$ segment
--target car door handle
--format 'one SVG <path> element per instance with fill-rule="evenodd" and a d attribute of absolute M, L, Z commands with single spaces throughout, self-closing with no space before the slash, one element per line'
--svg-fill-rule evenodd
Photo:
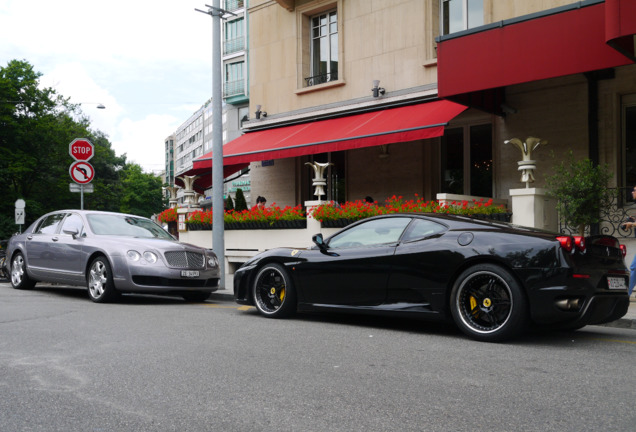
<path fill-rule="evenodd" d="M 32 240 L 33 236 L 31 235 L 27 236 L 28 241 L 29 240 Z"/>
<path fill-rule="evenodd" d="M 54 237 L 53 236 L 52 241 L 56 242 L 60 239 L 58 237 Z"/>

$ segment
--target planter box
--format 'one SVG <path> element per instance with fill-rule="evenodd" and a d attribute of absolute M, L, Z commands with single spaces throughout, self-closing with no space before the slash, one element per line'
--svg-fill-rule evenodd
<path fill-rule="evenodd" d="M 357 221 L 358 220 L 350 219 L 346 219 L 344 218 L 342 219 L 326 220 L 321 222 L 321 227 L 328 228 L 342 228 L 347 226 Z"/>
<path fill-rule="evenodd" d="M 307 220 L 277 220 L 279 221 L 267 222 L 226 222 L 224 226 L 225 230 L 245 230 L 256 229 L 260 230 L 267 229 L 305 229 L 307 226 Z"/>

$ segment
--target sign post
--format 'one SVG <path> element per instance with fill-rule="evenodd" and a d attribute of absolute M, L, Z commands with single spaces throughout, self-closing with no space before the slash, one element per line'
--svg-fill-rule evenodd
<path fill-rule="evenodd" d="M 26 217 L 25 208 L 25 202 L 23 199 L 19 199 L 15 201 L 15 223 L 19 225 L 20 225 L 19 233 L 20 232 L 21 234 L 21 229 L 23 224 L 25 224 L 25 215 Z"/>
<path fill-rule="evenodd" d="M 69 148 L 69 155 L 76 161 L 71 164 L 69 169 L 69 173 L 73 181 L 79 185 L 79 189 L 81 200 L 81 204 L 80 209 L 83 210 L 84 204 L 84 191 L 85 185 L 88 185 L 94 177 L 94 168 L 88 161 L 94 156 L 94 146 L 88 139 L 82 138 L 77 138 L 70 143 Z M 74 188 L 70 187 L 71 191 L 75 192 Z M 92 186 L 90 191 L 92 193 Z"/>

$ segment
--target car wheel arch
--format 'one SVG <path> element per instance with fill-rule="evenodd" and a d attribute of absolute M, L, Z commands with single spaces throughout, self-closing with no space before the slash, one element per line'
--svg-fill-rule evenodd
<path fill-rule="evenodd" d="M 522 293 L 524 296 L 529 309 L 530 305 L 528 295 L 526 291 L 525 286 L 512 267 L 506 264 L 504 261 L 483 256 L 477 256 L 462 263 L 462 265 L 457 268 L 448 282 L 445 301 L 446 301 L 446 313 L 451 317 L 451 300 L 452 288 L 462 273 L 469 268 L 477 265 L 486 264 L 494 265 L 500 267 L 508 272 L 515 280 L 521 288 Z"/>
<path fill-rule="evenodd" d="M 298 285 L 293 270 L 289 267 L 288 262 L 278 259 L 276 257 L 272 257 L 261 260 L 258 264 L 251 273 L 249 279 L 246 284 L 249 298 L 253 306 L 257 302 L 253 295 L 253 291 L 251 288 L 258 274 L 262 268 L 270 264 L 276 264 L 282 266 L 287 272 L 287 273 L 295 287 L 299 286 Z"/>

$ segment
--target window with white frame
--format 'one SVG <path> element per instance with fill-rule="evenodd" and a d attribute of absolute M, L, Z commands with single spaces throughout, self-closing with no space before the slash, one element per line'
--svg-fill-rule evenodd
<path fill-rule="evenodd" d="M 239 18 L 225 23 L 223 54 L 229 54 L 244 50 L 245 49 L 244 26 L 244 18 Z"/>
<path fill-rule="evenodd" d="M 239 61 L 241 62 L 227 63 L 225 65 L 224 88 L 224 97 L 228 97 L 240 95 L 243 95 L 245 91 L 244 72 L 244 61 Z"/>
<path fill-rule="evenodd" d="M 310 52 L 311 61 L 310 72 L 310 76 L 305 78 L 307 86 L 311 86 L 337 80 L 338 76 L 338 19 L 337 10 L 331 10 L 311 17 L 310 21 L 311 25 Z"/>
<path fill-rule="evenodd" d="M 440 26 L 441 34 L 445 35 L 456 32 L 479 26 L 484 24 L 484 9 L 483 0 L 440 0 Z"/>

